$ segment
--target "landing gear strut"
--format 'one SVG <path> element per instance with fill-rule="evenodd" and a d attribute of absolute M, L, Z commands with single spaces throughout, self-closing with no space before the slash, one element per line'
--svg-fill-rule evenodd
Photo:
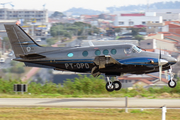
<path fill-rule="evenodd" d="M 122 86 L 120 82 L 119 81 L 115 81 L 113 82 L 108 78 L 110 77 L 105 77 L 107 78 L 106 89 L 107 91 L 111 92 L 115 90 L 117 91 L 121 89 Z"/>
<path fill-rule="evenodd" d="M 170 68 L 169 71 L 170 79 L 168 83 L 168 86 L 172 88 L 176 87 L 176 82 L 177 81 L 173 80 L 174 76 L 172 72 L 172 68 Z"/>

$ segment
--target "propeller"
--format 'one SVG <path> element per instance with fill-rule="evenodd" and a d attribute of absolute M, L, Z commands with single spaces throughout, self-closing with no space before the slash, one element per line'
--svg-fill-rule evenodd
<path fill-rule="evenodd" d="M 160 53 L 158 59 L 159 73 L 159 79 L 161 82 L 162 74 L 162 66 L 166 64 L 167 62 L 168 64 L 168 61 L 163 59 L 162 60 L 161 54 L 161 50 L 160 48 Z"/>

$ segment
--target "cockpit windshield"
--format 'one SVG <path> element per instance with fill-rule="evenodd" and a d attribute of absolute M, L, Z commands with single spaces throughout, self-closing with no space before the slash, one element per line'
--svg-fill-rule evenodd
<path fill-rule="evenodd" d="M 141 49 L 136 46 L 134 46 L 131 48 L 139 53 L 142 51 Z"/>

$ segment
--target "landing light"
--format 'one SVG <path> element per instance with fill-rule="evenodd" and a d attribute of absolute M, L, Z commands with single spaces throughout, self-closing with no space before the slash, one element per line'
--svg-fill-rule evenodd
<path fill-rule="evenodd" d="M 149 63 L 154 64 L 154 61 L 152 60 L 149 61 L 151 62 Z"/>

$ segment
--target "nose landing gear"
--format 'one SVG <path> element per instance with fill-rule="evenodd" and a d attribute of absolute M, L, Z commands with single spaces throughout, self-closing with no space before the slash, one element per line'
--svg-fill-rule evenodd
<path fill-rule="evenodd" d="M 120 82 L 119 81 L 115 81 L 113 82 L 108 78 L 110 77 L 105 77 L 107 78 L 106 89 L 107 91 L 111 92 L 115 90 L 117 91 L 121 89 L 122 86 Z"/>
<path fill-rule="evenodd" d="M 176 86 L 176 82 L 177 81 L 173 80 L 174 76 L 172 72 L 172 68 L 170 69 L 169 70 L 169 74 L 170 78 L 169 79 L 168 86 L 171 88 L 175 88 Z"/>

